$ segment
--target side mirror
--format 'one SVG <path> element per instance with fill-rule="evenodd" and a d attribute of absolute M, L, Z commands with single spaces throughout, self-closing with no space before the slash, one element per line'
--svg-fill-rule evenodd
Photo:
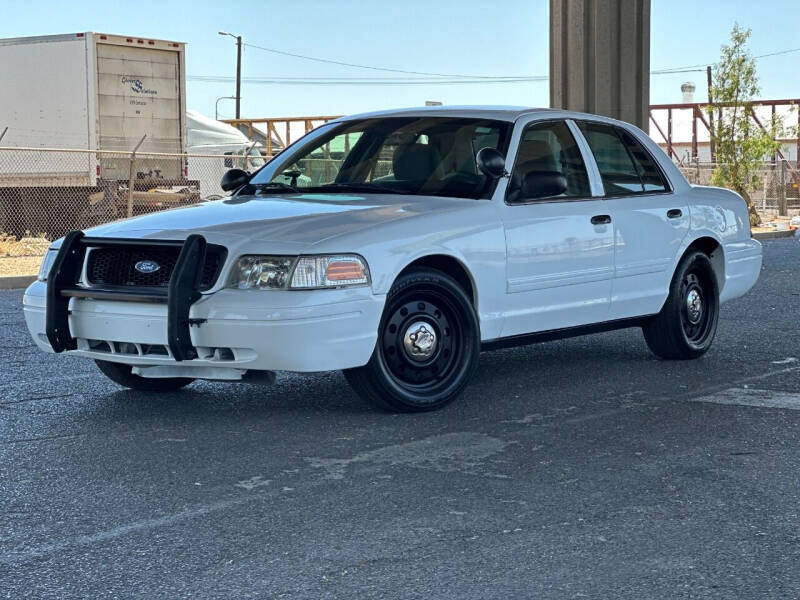
<path fill-rule="evenodd" d="M 562 173 L 555 171 L 534 171 L 526 174 L 523 178 L 520 193 L 521 198 L 541 198 L 558 196 L 564 193 L 567 189 L 567 183 L 566 179 Z"/>
<path fill-rule="evenodd" d="M 250 182 L 251 175 L 246 171 L 239 169 L 230 169 L 223 174 L 220 186 L 224 192 L 234 191 Z"/>
<path fill-rule="evenodd" d="M 506 175 L 505 164 L 505 160 L 501 153 L 494 148 L 486 147 L 478 151 L 476 158 L 476 163 L 478 168 L 483 174 L 492 179 L 497 179 Z"/>

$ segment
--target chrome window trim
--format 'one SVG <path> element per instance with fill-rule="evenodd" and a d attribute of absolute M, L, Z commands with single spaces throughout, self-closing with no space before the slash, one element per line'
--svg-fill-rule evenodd
<path fill-rule="evenodd" d="M 590 186 L 592 197 L 601 197 L 605 196 L 605 191 L 595 158 L 586 140 L 575 121 L 567 118 L 566 123 L 577 143 L 583 157 L 584 163 L 587 167 L 587 171 L 590 181 Z"/>

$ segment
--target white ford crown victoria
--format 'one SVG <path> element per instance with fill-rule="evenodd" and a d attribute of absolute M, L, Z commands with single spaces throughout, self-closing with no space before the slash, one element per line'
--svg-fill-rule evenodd
<path fill-rule="evenodd" d="M 640 327 L 652 352 L 666 359 L 696 358 L 708 350 L 715 335 L 720 303 L 746 293 L 758 280 L 762 246 L 752 239 L 744 200 L 729 190 L 691 186 L 653 141 L 633 126 L 603 117 L 545 109 L 440 107 L 386 112 L 342 118 L 314 130 L 254 174 L 231 170 L 222 181 L 231 198 L 71 232 L 48 251 L 39 279 L 24 294 L 25 321 L 40 348 L 94 359 L 103 373 L 122 386 L 149 391 L 175 390 L 196 380 L 269 381 L 276 370 L 304 372 L 343 369 L 348 382 L 368 401 L 392 411 L 435 410 L 457 397 L 475 370 L 480 350 L 626 327 Z"/>

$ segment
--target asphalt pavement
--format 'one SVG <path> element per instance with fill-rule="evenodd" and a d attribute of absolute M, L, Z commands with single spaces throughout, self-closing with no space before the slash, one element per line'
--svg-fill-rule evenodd
<path fill-rule="evenodd" d="M 703 359 L 687 362 L 662 362 L 649 353 L 639 330 L 627 330 L 483 354 L 472 384 L 454 405 L 430 415 L 396 415 L 374 412 L 351 392 L 340 373 L 301 376 L 281 373 L 275 386 L 197 383 L 178 393 L 151 395 L 119 389 L 85 359 L 41 354 L 26 334 L 21 308 L 22 291 L 0 291 L 0 598 L 338 598 L 349 599 L 690 598 L 797 598 L 800 594 L 800 488 L 800 238 L 765 241 L 765 262 L 759 283 L 747 296 L 723 306 L 715 345 Z"/>

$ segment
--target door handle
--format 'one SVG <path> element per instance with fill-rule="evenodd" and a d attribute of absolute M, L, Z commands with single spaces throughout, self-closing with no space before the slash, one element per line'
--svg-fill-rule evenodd
<path fill-rule="evenodd" d="M 667 217 L 671 219 L 680 218 L 683 214 L 681 209 L 671 209 L 667 211 Z"/>
<path fill-rule="evenodd" d="M 602 225 L 611 223 L 611 215 L 596 215 L 590 218 L 593 225 Z"/>

